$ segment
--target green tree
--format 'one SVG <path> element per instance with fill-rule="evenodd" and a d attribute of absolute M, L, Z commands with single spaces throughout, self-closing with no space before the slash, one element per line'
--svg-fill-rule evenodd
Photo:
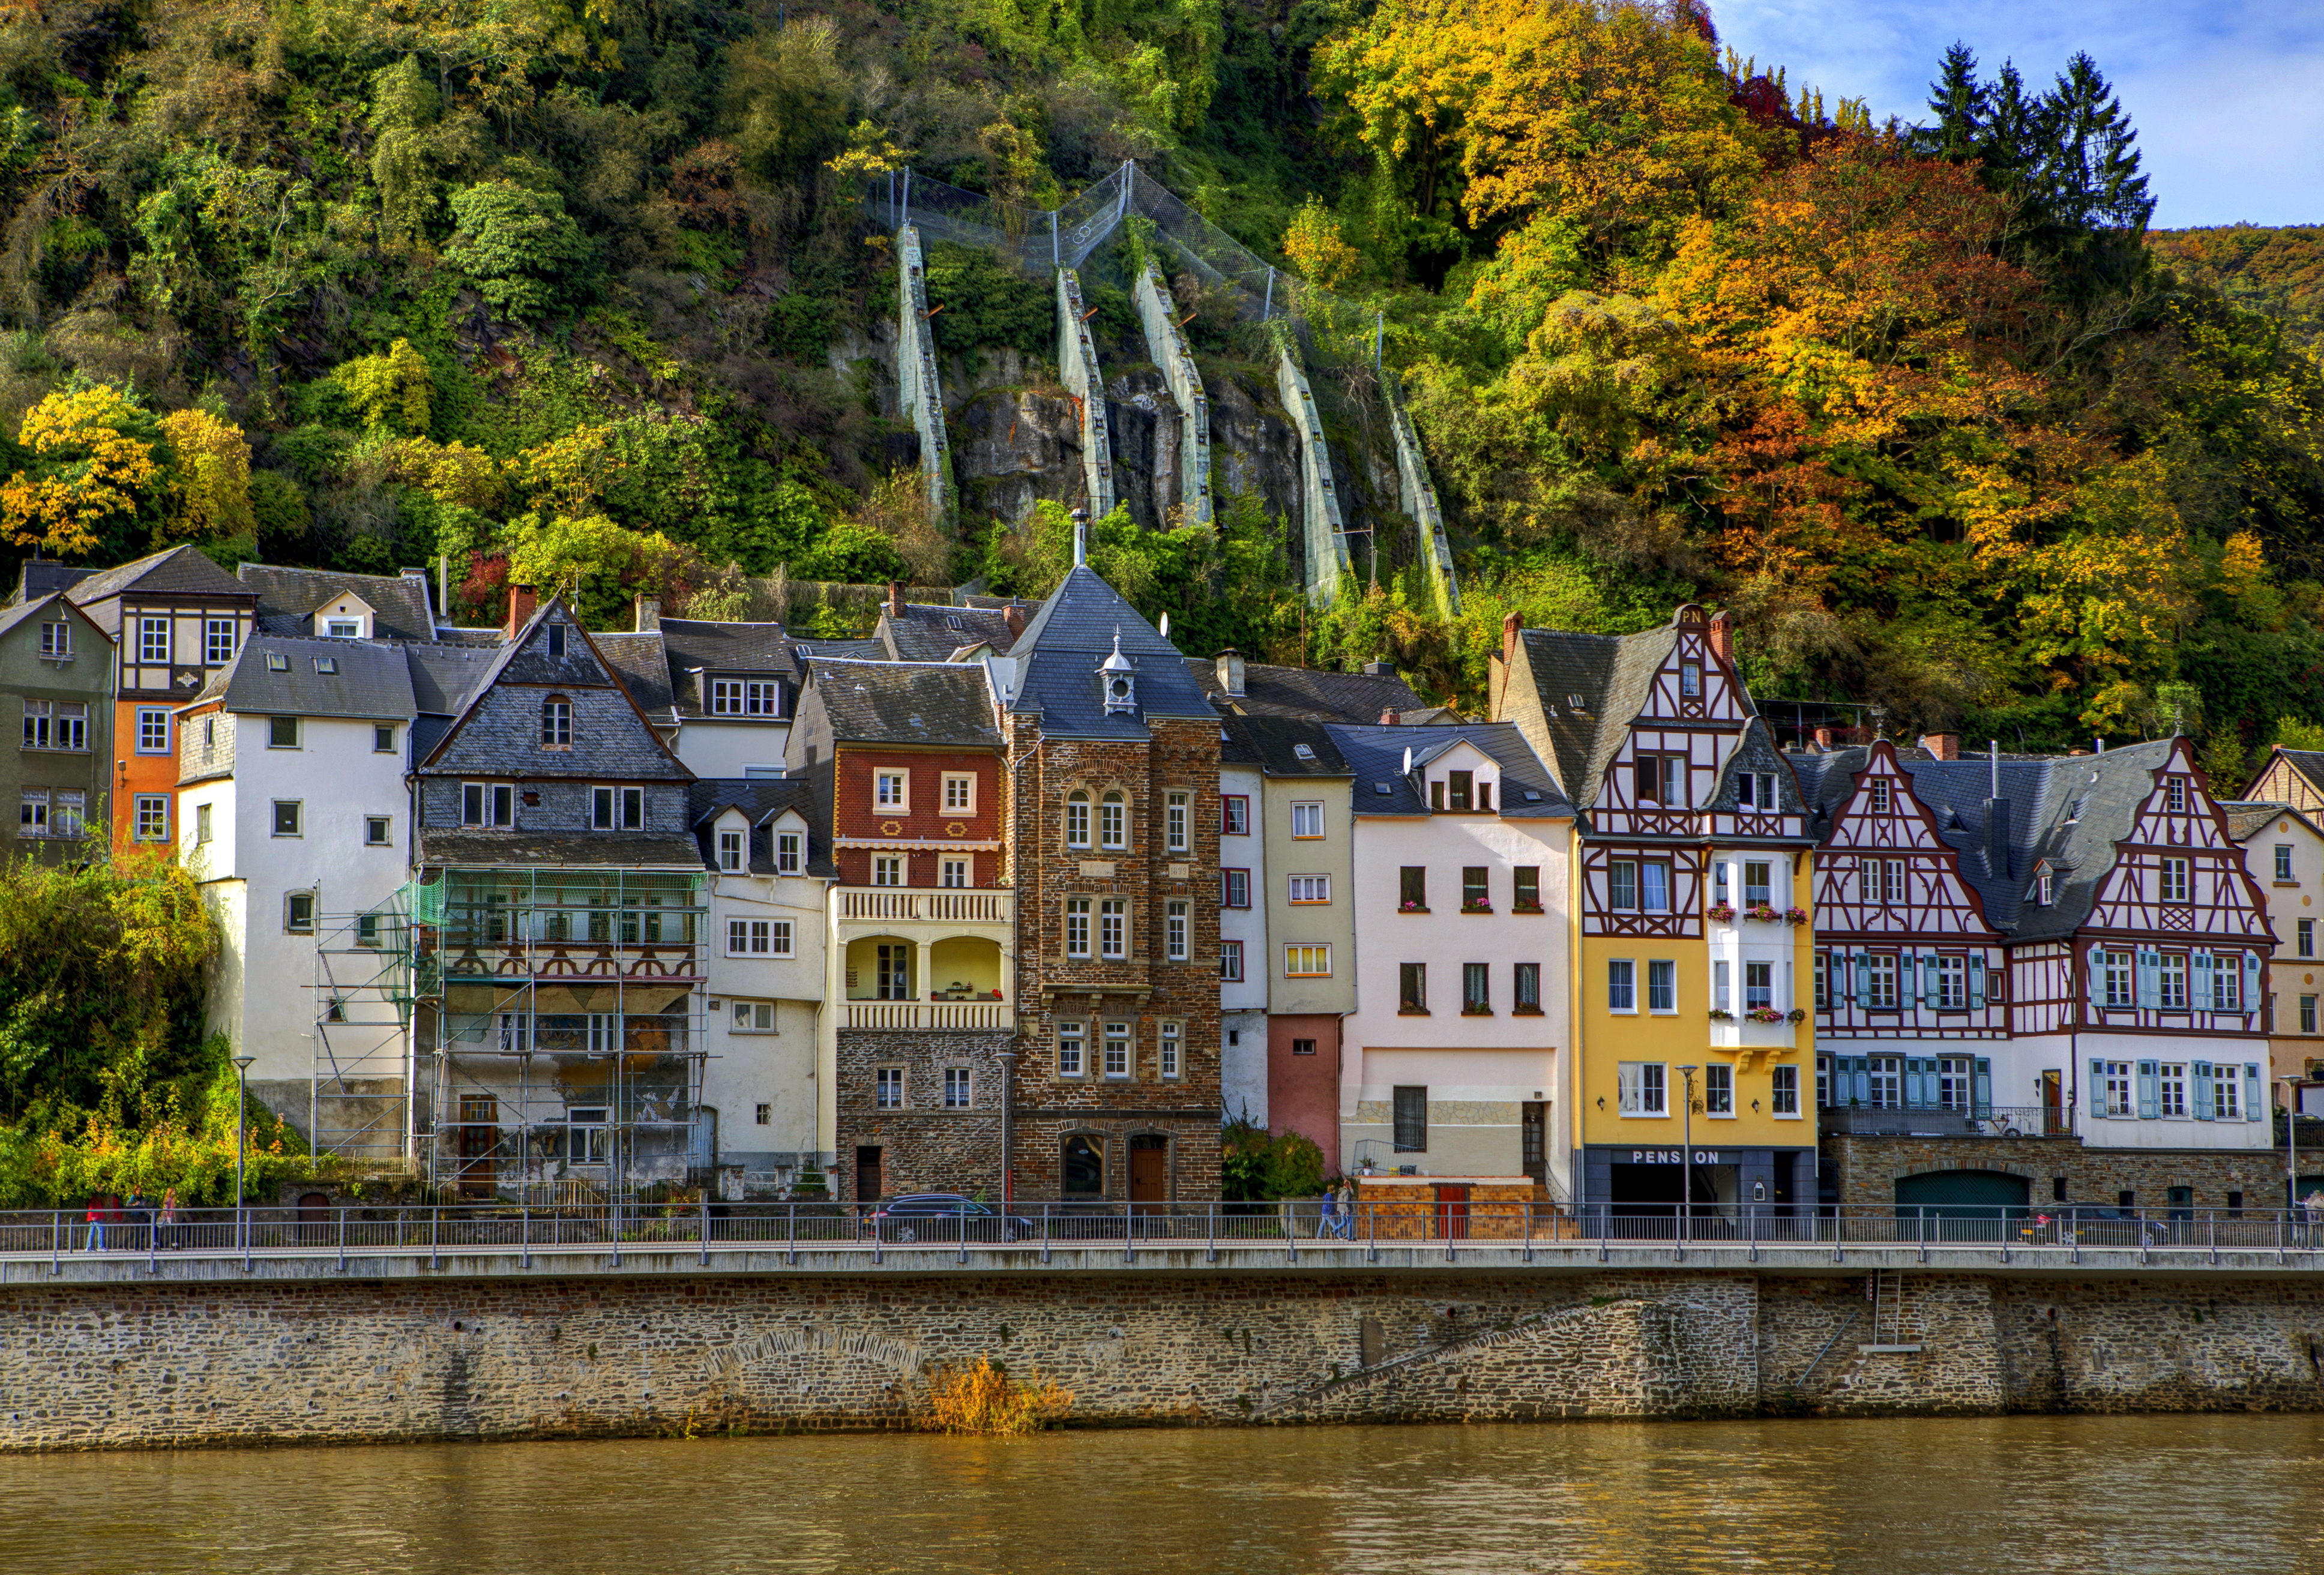
<path fill-rule="evenodd" d="M 567 215 L 559 196 L 529 189 L 505 179 L 464 188 L 450 201 L 459 228 L 445 251 L 446 261 L 475 279 L 487 303 L 512 318 L 537 318 L 578 307 L 595 296 L 596 251 Z"/>

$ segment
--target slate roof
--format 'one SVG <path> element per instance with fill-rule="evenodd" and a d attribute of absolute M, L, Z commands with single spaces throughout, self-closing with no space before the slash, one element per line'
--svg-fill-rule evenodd
<path fill-rule="evenodd" d="M 408 721 L 416 714 L 416 700 L 405 652 L 401 648 L 341 640 L 257 635 L 245 641 L 229 663 L 214 672 L 188 707 L 219 701 L 229 713 Z M 279 655 L 288 663 L 284 670 L 273 670 L 266 659 Z M 335 671 L 322 672 L 318 663 L 327 663 Z"/>
<path fill-rule="evenodd" d="M 838 871 L 830 860 L 826 829 L 817 824 L 810 781 L 804 778 L 766 779 L 700 779 L 689 788 L 689 815 L 704 862 L 715 869 L 715 821 L 729 808 L 741 808 L 750 820 L 751 836 L 747 863 L 750 873 L 774 875 L 772 836 L 773 823 L 787 811 L 795 810 L 807 824 L 807 875 L 835 878 Z"/>
<path fill-rule="evenodd" d="M 1567 796 L 1585 802 L 1595 801 L 1598 783 L 1628 736 L 1628 727 L 1649 698 L 1653 678 L 1674 649 L 1677 634 L 1675 613 L 1671 623 L 1636 634 L 1610 636 L 1545 629 L 1525 629 L 1518 635 L 1545 721 L 1550 749 L 1544 762 Z M 1570 697 L 1582 696 L 1578 711 Z"/>
<path fill-rule="evenodd" d="M 679 716 L 703 718 L 702 692 L 695 678 L 695 668 L 715 675 L 770 676 L 796 683 L 804 676 L 798 652 L 782 624 L 776 622 L 728 622 L 662 618 L 658 627 L 667 653 L 663 688 Z"/>
<path fill-rule="evenodd" d="M 150 595 L 194 594 L 254 599 L 254 594 L 194 547 L 183 546 L 88 575 L 69 589 L 73 602 L 83 606 L 132 591 Z"/>
<path fill-rule="evenodd" d="M 902 661 L 944 661 L 964 647 L 989 644 L 996 654 L 1007 654 L 1017 636 L 1010 631 L 1002 607 L 905 603 L 900 618 L 883 603 L 876 637 L 891 659 Z M 1032 603 L 1017 603 L 1028 620 L 1036 609 Z"/>
<path fill-rule="evenodd" d="M 568 868 L 605 867 L 674 867 L 691 870 L 702 868 L 702 853 L 692 836 L 587 832 L 567 833 L 422 827 L 414 862 L 419 865 L 456 866 L 558 865 Z"/>
<path fill-rule="evenodd" d="M 24 561 L 20 566 L 19 581 L 13 601 L 17 603 L 42 598 L 55 592 L 68 589 L 98 571 L 86 566 L 69 565 L 51 559 L 34 558 Z"/>
<path fill-rule="evenodd" d="M 418 713 L 454 717 L 464 708 L 491 674 L 495 652 L 477 648 L 439 645 L 406 647 L 405 653 Z"/>
<path fill-rule="evenodd" d="M 955 745 L 978 749 L 999 749 L 1002 741 L 993 716 L 993 699 L 985 668 L 981 664 L 878 662 L 824 659 L 812 665 L 810 684 L 830 722 L 834 741 Z"/>
<path fill-rule="evenodd" d="M 2237 843 L 2245 843 L 2266 830 L 2282 817 L 2296 818 L 2313 831 L 2324 835 L 2324 828 L 2319 828 L 2314 820 L 2291 805 L 2277 802 L 2253 800 L 2222 801 L 2218 804 L 2226 816 L 2231 834 Z"/>
<path fill-rule="evenodd" d="M 872 661 L 891 659 L 885 646 L 876 638 L 839 640 L 798 640 L 793 643 L 802 659 L 825 658 Z"/>
<path fill-rule="evenodd" d="M 1044 735 L 1137 741 L 1146 738 L 1145 716 L 1213 718 L 1217 714 L 1178 652 L 1142 615 L 1087 565 L 1077 565 L 1040 608 L 1005 659 L 1010 666 L 1013 712 L 1039 712 Z M 1096 669 L 1113 649 L 1118 633 L 1120 651 L 1133 662 L 1137 710 L 1131 714 L 1104 712 Z"/>
<path fill-rule="evenodd" d="M 656 725 L 672 725 L 679 711 L 671 692 L 671 673 L 663 637 L 658 631 L 603 632 L 593 635 L 595 643 L 638 705 Z"/>
<path fill-rule="evenodd" d="M 1302 718 L 1236 716 L 1222 719 L 1222 734 L 1235 749 L 1241 763 L 1258 764 L 1270 777 L 1347 778 L 1352 769 L 1334 741 L 1326 723 Z M 1226 760 L 1229 745 L 1222 743 L 1222 759 Z M 1298 753 L 1302 745 L 1309 751 L 1306 756 Z"/>
<path fill-rule="evenodd" d="M 1359 815 L 1424 816 L 1430 813 L 1416 768 L 1462 740 L 1472 743 L 1501 766 L 1502 785 L 1496 810 L 1504 818 L 1567 817 L 1576 813 L 1513 723 L 1483 723 L 1416 730 L 1400 726 L 1328 724 L 1328 733 L 1353 775 L 1353 810 Z M 1416 771 L 1407 775 L 1404 764 L 1406 750 L 1414 751 Z"/>
<path fill-rule="evenodd" d="M 374 610 L 374 638 L 429 643 L 435 640 L 435 624 L 424 578 L 410 576 L 374 576 L 244 563 L 235 570 L 239 584 L 258 594 L 258 623 L 265 632 L 292 635 L 313 635 L 315 611 L 342 594 L 353 594 Z"/>
<path fill-rule="evenodd" d="M 1187 659 L 1186 666 L 1192 677 L 1221 712 L 1253 716 L 1305 717 L 1320 721 L 1377 724 L 1385 711 L 1423 710 L 1420 700 L 1401 677 L 1394 674 L 1340 673 L 1295 667 L 1245 662 L 1245 694 L 1230 696 L 1218 680 L 1216 659 Z"/>
<path fill-rule="evenodd" d="M 423 754 L 415 751 L 415 769 L 423 776 L 468 773 L 554 778 L 609 778 L 623 780 L 692 780 L 692 774 L 660 739 L 647 717 L 618 680 L 609 659 L 600 659 L 588 633 L 558 597 L 538 607 L 525 625 L 492 655 L 486 668 L 451 724 Z M 540 697 L 549 688 L 564 691 L 572 702 L 575 746 L 569 752 L 551 753 L 540 748 Z M 553 622 L 567 629 L 564 655 L 550 654 L 548 631 Z"/>
<path fill-rule="evenodd" d="M 2290 750 L 2278 745 L 2273 752 L 2285 761 L 2319 795 L 2324 795 L 2324 752 Z"/>

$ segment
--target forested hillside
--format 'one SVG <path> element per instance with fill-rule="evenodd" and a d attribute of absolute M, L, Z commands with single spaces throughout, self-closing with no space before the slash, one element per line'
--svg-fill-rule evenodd
<path fill-rule="evenodd" d="M 2280 318 L 2302 340 L 2312 344 L 2324 330 L 2324 225 L 2273 228 L 2239 225 L 2217 228 L 2152 232 L 2148 244 L 2182 283 L 2217 290 L 2235 304 Z"/>
<path fill-rule="evenodd" d="M 188 539 L 218 555 L 380 570 L 448 557 L 465 614 L 491 617 L 510 579 L 577 585 L 600 619 L 643 587 L 713 613 L 750 604 L 742 578 L 965 580 L 1038 591 L 1059 557 L 1037 523 L 946 539 L 890 470 L 909 448 L 877 349 L 894 299 L 891 247 L 858 201 L 863 180 L 905 165 L 971 189 L 1047 207 L 1130 159 L 1259 253 L 1376 314 L 1442 492 L 1467 597 L 1458 627 L 1434 625 L 1397 577 L 1314 616 L 1267 569 L 1268 528 L 1255 498 L 1232 501 L 1224 531 L 1105 530 L 1103 560 L 1156 610 L 1223 598 L 1215 629 L 1255 648 L 1326 662 L 1393 654 L 1422 685 L 1475 705 L 1501 615 L 1612 631 L 1655 622 L 1689 594 L 1735 608 L 1762 694 L 1877 703 L 1894 729 L 1950 723 L 2028 748 L 2184 726 L 2229 787 L 2284 721 L 2324 722 L 2324 376 L 2247 266 L 2179 240 L 2150 249 L 2134 134 L 2087 58 L 2049 81 L 1980 76 L 1966 51 L 1938 62 L 1925 124 L 1875 126 L 1842 93 L 1725 53 L 1700 5 L 1525 0 L 860 0 L 751 6 L 690 0 L 60 0 L 0 12 L 0 523 L 14 550 L 109 561 Z M 955 257 L 936 279 L 940 345 L 1047 354 L 1047 283 Z"/>

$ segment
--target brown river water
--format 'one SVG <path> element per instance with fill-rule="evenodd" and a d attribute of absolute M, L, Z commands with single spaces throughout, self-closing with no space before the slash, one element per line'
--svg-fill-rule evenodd
<path fill-rule="evenodd" d="M 700 1571 L 1840 1571 L 2127 1575 L 2146 1571 L 2324 1572 L 2324 1416 L 2240 1415 L 1066 1432 L 1012 1441 L 877 1435 L 0 1457 L 0 1570 L 13 1575 L 97 1571 L 630 1575 Z"/>

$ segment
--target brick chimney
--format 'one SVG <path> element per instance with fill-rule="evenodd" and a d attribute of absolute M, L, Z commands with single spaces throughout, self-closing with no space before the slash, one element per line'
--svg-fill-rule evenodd
<path fill-rule="evenodd" d="M 635 598 L 635 616 L 634 628 L 637 632 L 651 632 L 659 631 L 660 605 L 658 596 L 641 594 Z"/>
<path fill-rule="evenodd" d="M 1399 725 L 1400 720 L 1397 712 L 1392 708 L 1384 708 L 1379 716 L 1379 724 L 1384 726 L 1391 726 Z"/>
<path fill-rule="evenodd" d="M 1830 752 L 1833 750 L 1834 730 L 1828 725 L 1816 727 L 1813 731 L 1813 738 L 1815 748 L 1820 752 Z"/>
<path fill-rule="evenodd" d="M 511 585 L 508 588 L 507 613 L 503 627 L 504 638 L 512 638 L 533 615 L 539 605 L 535 587 L 530 585 Z"/>
<path fill-rule="evenodd" d="M 1501 656 L 1505 663 L 1513 661 L 1519 635 L 1524 627 L 1521 614 L 1514 610 L 1505 615 L 1502 624 Z"/>
<path fill-rule="evenodd" d="M 888 585 L 887 611 L 892 619 L 900 620 L 903 616 L 905 604 L 900 584 L 891 580 Z"/>
<path fill-rule="evenodd" d="M 1002 608 L 1003 622 L 1010 631 L 1012 640 L 1023 634 L 1027 621 L 1021 606 L 1012 603 Z"/>
<path fill-rule="evenodd" d="M 1960 735 L 1957 732 L 1935 732 L 1923 735 L 1920 741 L 1922 746 L 1935 760 L 1950 761 L 1959 760 Z"/>
<path fill-rule="evenodd" d="M 1714 655 L 1724 664 L 1731 667 L 1733 663 L 1733 620 L 1730 612 L 1723 609 L 1711 616 L 1708 625 L 1708 643 Z"/>

